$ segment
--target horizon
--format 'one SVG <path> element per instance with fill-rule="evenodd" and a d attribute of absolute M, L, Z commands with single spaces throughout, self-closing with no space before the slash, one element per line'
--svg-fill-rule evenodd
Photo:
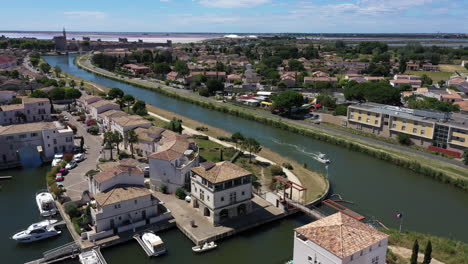
<path fill-rule="evenodd" d="M 175 34 L 240 34 L 244 35 L 251 34 L 267 34 L 265 35 L 281 34 L 339 34 L 347 35 L 354 34 L 359 34 L 363 35 L 368 34 L 393 35 L 393 34 L 406 35 L 425 35 L 448 34 L 468 34 L 468 32 L 402 32 L 404 33 L 396 32 L 235 32 L 227 31 L 223 32 L 221 31 L 217 32 L 189 31 L 107 31 L 85 30 L 72 31 L 65 28 L 67 33 L 141 33 L 164 34 L 170 33 Z M 6 33 L 21 32 L 30 33 L 53 32 L 62 33 L 64 29 L 58 30 L 10 30 L 0 29 L 0 33 Z"/>
<path fill-rule="evenodd" d="M 110 0 L 96 1 L 84 0 L 77 4 L 51 0 L 45 5 L 41 2 L 26 0 L 20 3 L 10 2 L 2 5 L 3 13 L 0 19 L 0 24 L 9 26 L 8 31 L 54 31 L 63 27 L 67 28 L 69 32 L 127 32 L 214 33 L 236 32 L 240 34 L 259 32 L 264 34 L 283 33 L 311 34 L 338 33 L 384 34 L 397 32 L 414 34 L 420 32 L 434 33 L 443 32 L 468 32 L 468 23 L 459 23 L 465 20 L 468 0 L 415 0 L 411 1 L 403 0 L 388 1 L 384 0 L 274 0 L 165 0 L 145 1 L 137 0 L 131 3 L 120 0 Z"/>

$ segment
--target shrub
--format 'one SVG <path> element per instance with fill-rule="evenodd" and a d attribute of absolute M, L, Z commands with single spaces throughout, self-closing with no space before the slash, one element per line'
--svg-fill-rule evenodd
<path fill-rule="evenodd" d="M 58 187 L 58 186 L 55 182 L 51 184 L 49 189 L 55 196 L 59 197 L 62 193 L 64 190 Z"/>
<path fill-rule="evenodd" d="M 335 111 L 333 113 L 334 116 L 346 116 L 347 114 L 347 106 L 343 105 L 338 105 L 335 109 Z"/>
<path fill-rule="evenodd" d="M 177 188 L 175 193 L 176 197 L 177 197 L 182 200 L 185 199 L 186 194 L 184 189 L 180 188 Z"/>
<path fill-rule="evenodd" d="M 97 135 L 99 133 L 99 129 L 98 126 L 94 125 L 95 126 L 92 126 L 88 129 L 90 130 L 88 130 L 91 135 Z"/>
<path fill-rule="evenodd" d="M 272 165 L 270 168 L 271 174 L 274 176 L 281 176 L 285 174 L 282 168 L 281 167 L 281 166 L 276 165 Z"/>
<path fill-rule="evenodd" d="M 84 175 L 89 176 L 94 175 L 100 172 L 99 170 L 90 170 Z"/>
<path fill-rule="evenodd" d="M 232 138 L 223 136 L 219 136 L 216 138 L 222 141 L 226 141 L 229 142 L 232 140 L 230 139 Z"/>
<path fill-rule="evenodd" d="M 402 145 L 404 145 L 408 146 L 412 144 L 411 137 L 410 135 L 401 133 L 399 133 L 397 134 L 397 138 L 398 142 Z"/>
<path fill-rule="evenodd" d="M 163 185 L 160 187 L 160 191 L 164 194 L 167 194 L 168 193 L 168 189 L 167 185 Z"/>
<path fill-rule="evenodd" d="M 73 203 L 70 203 L 65 206 L 65 211 L 72 219 L 80 216 L 80 210 L 79 212 L 77 205 Z"/>
<path fill-rule="evenodd" d="M 91 126 L 96 126 L 97 124 L 96 120 L 94 119 L 89 119 L 87 120 L 86 121 L 86 126 L 90 127 Z"/>
<path fill-rule="evenodd" d="M 197 129 L 195 130 L 200 131 L 208 131 L 208 128 L 203 126 L 199 126 L 195 128 Z"/>
<path fill-rule="evenodd" d="M 289 163 L 285 162 L 287 163 L 283 163 L 282 166 L 286 168 L 286 169 L 293 170 L 293 166 Z"/>

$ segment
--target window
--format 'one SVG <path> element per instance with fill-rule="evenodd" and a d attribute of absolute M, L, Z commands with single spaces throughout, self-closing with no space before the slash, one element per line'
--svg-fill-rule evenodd
<path fill-rule="evenodd" d="M 421 135 L 424 135 L 425 131 L 423 130 L 421 130 Z"/>
<path fill-rule="evenodd" d="M 370 118 L 367 118 L 366 121 L 368 124 L 370 122 Z"/>
<path fill-rule="evenodd" d="M 224 201 L 224 197 L 221 197 L 221 201 Z"/>
<path fill-rule="evenodd" d="M 57 140 L 55 139 L 53 139 L 53 143 L 56 144 L 57 144 Z"/>
<path fill-rule="evenodd" d="M 359 116 L 358 119 L 358 121 L 361 121 L 361 116 Z"/>
<path fill-rule="evenodd" d="M 405 125 L 407 121 L 404 119 L 402 121 Z"/>
<path fill-rule="evenodd" d="M 363 251 L 361 249 L 360 254 L 361 257 L 363 255 Z"/>
<path fill-rule="evenodd" d="M 406 130 L 406 126 L 402 126 L 402 130 L 405 131 Z"/>
<path fill-rule="evenodd" d="M 14 136 L 7 136 L 6 139 L 9 140 L 13 140 L 14 138 Z"/>
<path fill-rule="evenodd" d="M 371 263 L 374 264 L 378 264 L 379 262 L 379 256 L 375 256 L 377 257 L 372 258 Z"/>
<path fill-rule="evenodd" d="M 367 115 L 370 116 L 370 112 L 367 112 Z"/>
<path fill-rule="evenodd" d="M 245 195 L 245 193 L 246 192 L 242 191 L 242 195 Z"/>
<path fill-rule="evenodd" d="M 417 128 L 413 128 L 413 133 L 417 133 Z"/>
<path fill-rule="evenodd" d="M 36 133 L 31 133 L 30 135 L 31 137 L 35 137 L 39 135 Z"/>
<path fill-rule="evenodd" d="M 21 139 L 23 139 L 27 137 L 26 134 L 22 134 L 18 137 Z"/>
<path fill-rule="evenodd" d="M 134 203 L 137 204 L 139 202 L 136 200 L 134 200 Z"/>
<path fill-rule="evenodd" d="M 67 137 L 66 140 L 66 142 L 72 142 L 72 137 Z"/>
<path fill-rule="evenodd" d="M 207 196 L 207 201 L 210 201 L 210 196 Z"/>
<path fill-rule="evenodd" d="M 378 124 L 378 120 L 376 120 L 373 122 L 377 125 Z"/>
<path fill-rule="evenodd" d="M 396 124 L 394 122 L 392 125 L 392 128 L 396 128 Z"/>

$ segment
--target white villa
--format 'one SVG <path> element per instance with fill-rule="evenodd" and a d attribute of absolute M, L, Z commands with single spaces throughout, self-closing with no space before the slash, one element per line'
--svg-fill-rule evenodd
<path fill-rule="evenodd" d="M 30 122 L 49 121 L 51 120 L 51 108 L 50 104 L 49 99 L 45 98 L 35 98 L 21 97 L 23 103 L 19 104 L 5 105 L 0 106 L 0 125 L 8 125 L 26 123 Z"/>
<path fill-rule="evenodd" d="M 386 255 L 388 240 L 389 236 L 351 217 L 340 212 L 295 229 L 294 242 L 294 252 L 293 263 L 330 264 L 382 264 L 386 263 Z"/>
<path fill-rule="evenodd" d="M 204 162 L 198 167 L 192 169 L 193 174 L 191 178 L 191 190 L 192 204 L 194 208 L 199 208 L 200 213 L 207 217 L 210 222 L 214 225 L 218 225 L 227 219 L 248 214 L 252 211 L 252 185 L 250 172 L 228 161 L 218 162 L 220 163 Z"/>
<path fill-rule="evenodd" d="M 161 188 L 162 186 L 166 186 L 169 192 L 175 192 L 178 187 L 187 187 L 190 183 L 190 177 L 191 169 L 198 166 L 198 148 L 195 142 L 187 136 L 179 135 L 169 130 L 165 130 L 162 134 L 162 138 L 156 146 L 156 152 L 155 152 L 148 156 L 150 171 L 150 182 L 152 187 Z"/>
<path fill-rule="evenodd" d="M 60 152 L 71 152 L 74 146 L 73 132 L 70 128 L 63 126 L 58 122 L 38 122 L 34 123 L 30 123 L 4 126 L 0 126 L 0 166 L 18 165 L 20 162 L 20 152 L 28 149 L 39 153 L 42 160 L 44 161 L 48 161 L 52 159 L 55 153 Z"/>
<path fill-rule="evenodd" d="M 101 172 L 92 176 L 88 177 L 88 185 L 90 193 L 95 194 L 107 191 L 117 185 L 134 186 L 144 186 L 144 174 L 141 169 L 130 164 L 126 164 L 123 160 L 119 164 L 107 170 Z"/>
<path fill-rule="evenodd" d="M 142 156 L 147 156 L 157 151 L 157 146 L 162 137 L 162 133 L 166 130 L 164 128 L 152 127 L 149 128 L 139 128 L 135 129 L 135 133 L 136 133 L 138 137 L 139 143 L 137 147 L 137 152 Z"/>
<path fill-rule="evenodd" d="M 120 110 L 120 106 L 117 104 L 113 102 L 106 100 L 102 100 L 89 104 L 87 107 L 88 110 L 94 119 L 97 119 L 99 114 L 110 110 Z"/>
<path fill-rule="evenodd" d="M 152 124 L 151 122 L 137 115 L 128 115 L 126 116 L 112 117 L 110 121 L 110 123 L 111 131 L 115 132 L 115 131 L 119 132 L 124 138 L 126 132 L 133 129 L 138 128 L 149 128 L 153 125 Z"/>
<path fill-rule="evenodd" d="M 128 114 L 120 110 L 110 110 L 102 113 L 98 114 L 97 122 L 102 125 L 101 126 L 103 131 L 110 131 L 111 129 L 111 120 L 114 118 L 125 116 L 128 116 Z"/>
<path fill-rule="evenodd" d="M 102 97 L 90 95 L 86 95 L 76 100 L 78 106 L 86 110 L 90 110 L 88 108 L 89 105 L 94 103 L 98 101 L 104 100 Z"/>

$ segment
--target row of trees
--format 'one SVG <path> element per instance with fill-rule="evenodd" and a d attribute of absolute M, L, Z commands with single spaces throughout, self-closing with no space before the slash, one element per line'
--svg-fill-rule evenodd
<path fill-rule="evenodd" d="M 344 89 L 344 95 L 347 100 L 356 100 L 361 102 L 365 102 L 365 101 L 391 105 L 401 105 L 400 96 L 400 90 L 391 86 L 387 81 L 383 80 L 378 82 L 368 82 L 358 83 L 354 81 L 349 82 Z"/>
<path fill-rule="evenodd" d="M 236 150 L 239 146 L 242 150 L 249 152 L 249 162 L 251 162 L 252 157 L 252 153 L 258 153 L 262 150 L 260 143 L 254 138 L 248 138 L 244 137 L 244 135 L 239 132 L 237 132 L 231 135 L 231 141 L 235 143 L 236 145 Z"/>
<path fill-rule="evenodd" d="M 131 155 L 133 159 L 134 157 L 134 144 L 138 143 L 138 136 L 133 129 L 125 132 L 124 137 L 118 132 L 117 131 L 111 132 L 112 131 L 106 132 L 104 134 L 103 146 L 107 146 L 105 147 L 110 150 L 110 157 L 112 161 L 113 159 L 113 150 L 115 146 L 117 149 L 117 153 L 119 156 L 120 152 L 120 145 L 123 141 L 126 144 L 130 144 Z"/>
<path fill-rule="evenodd" d="M 108 92 L 107 97 L 107 99 L 114 100 L 117 102 L 122 110 L 126 105 L 127 107 L 127 112 L 134 111 L 132 112 L 138 115 L 143 116 L 147 115 L 146 103 L 144 101 L 140 100 L 136 100 L 133 96 L 129 94 L 125 94 L 121 89 L 117 88 L 113 88 Z"/>
<path fill-rule="evenodd" d="M 13 48 L 27 49 L 30 50 L 49 51 L 55 49 L 55 45 L 53 41 L 48 40 L 44 40 L 22 39 L 8 39 L 6 40 L 0 41 L 0 49 Z"/>

